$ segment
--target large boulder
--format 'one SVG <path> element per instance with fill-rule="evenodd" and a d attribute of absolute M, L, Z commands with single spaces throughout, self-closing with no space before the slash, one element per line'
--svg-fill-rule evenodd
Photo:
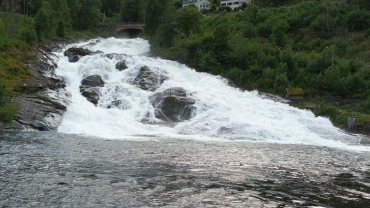
<path fill-rule="evenodd" d="M 104 83 L 105 84 L 102 78 L 100 77 L 102 76 L 96 75 L 92 75 L 87 77 L 82 80 L 81 85 L 91 87 L 104 87 Z"/>
<path fill-rule="evenodd" d="M 158 74 L 150 70 L 149 67 L 145 66 L 144 66 L 142 67 L 141 67 L 139 72 L 136 78 L 134 79 L 133 84 L 140 88 L 144 90 L 154 91 L 159 88 L 162 83 L 166 80 L 167 80 L 167 77 L 163 75 Z"/>
<path fill-rule="evenodd" d="M 64 52 L 64 56 L 67 56 L 69 60 L 69 62 L 76 62 L 83 56 L 89 55 L 93 55 L 101 53 L 104 53 L 100 51 L 91 51 L 87 49 L 81 48 L 70 48 Z"/>
<path fill-rule="evenodd" d="M 102 78 L 98 75 L 94 75 L 87 77 L 82 80 L 80 88 L 80 92 L 87 100 L 95 105 L 97 105 L 100 98 L 99 89 L 98 87 L 104 87 L 104 83 L 105 84 Z"/>
<path fill-rule="evenodd" d="M 191 119 L 194 115 L 196 108 L 194 105 L 196 101 L 192 98 L 188 97 L 186 91 L 182 88 L 177 87 L 175 88 L 171 88 L 166 90 L 162 92 L 157 93 L 150 97 L 150 101 L 155 109 L 155 116 L 160 119 L 166 122 L 179 122 Z"/>
<path fill-rule="evenodd" d="M 116 69 L 118 69 L 120 71 L 124 70 L 128 68 L 126 64 L 125 60 L 121 60 L 123 61 L 119 61 L 116 65 Z"/>

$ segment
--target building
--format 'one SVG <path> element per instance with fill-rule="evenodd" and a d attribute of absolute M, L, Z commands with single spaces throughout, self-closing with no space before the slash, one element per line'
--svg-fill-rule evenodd
<path fill-rule="evenodd" d="M 249 3 L 253 0 L 221 0 L 220 3 L 220 7 L 231 7 L 233 9 L 237 7 L 242 6 L 242 5 L 245 1 L 245 3 Z"/>
<path fill-rule="evenodd" d="M 210 2 L 207 0 L 184 0 L 182 4 L 182 7 L 189 6 L 187 5 L 194 4 L 198 9 L 199 10 L 208 9 L 206 10 L 210 9 Z"/>
<path fill-rule="evenodd" d="M 292 101 L 297 102 L 301 102 L 303 99 L 304 92 L 303 91 L 301 88 L 286 88 L 284 95 L 284 99 L 285 98 Z"/>

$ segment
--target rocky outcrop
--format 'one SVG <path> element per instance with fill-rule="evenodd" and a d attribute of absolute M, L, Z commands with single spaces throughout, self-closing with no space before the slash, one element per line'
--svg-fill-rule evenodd
<path fill-rule="evenodd" d="M 153 91 L 154 91 L 159 88 L 162 83 L 169 78 L 166 77 L 166 76 L 158 74 L 150 70 L 149 67 L 145 66 L 144 66 L 142 67 L 141 67 L 138 74 L 136 78 L 134 79 L 133 84 L 140 88 L 144 90 Z"/>
<path fill-rule="evenodd" d="M 69 62 L 77 62 L 81 57 L 89 55 L 93 55 L 101 53 L 104 53 L 100 51 L 91 51 L 87 49 L 81 48 L 70 48 L 64 52 L 64 56 L 67 56 L 69 60 Z"/>
<path fill-rule="evenodd" d="M 97 105 L 100 98 L 99 91 L 99 87 L 104 87 L 104 83 L 105 84 L 101 76 L 97 75 L 93 75 L 83 79 L 81 83 L 80 90 L 81 93 L 87 100 L 95 105 Z"/>
<path fill-rule="evenodd" d="M 194 116 L 196 108 L 194 105 L 196 101 L 192 98 L 188 97 L 186 91 L 182 88 L 170 88 L 163 92 L 157 93 L 150 97 L 150 101 L 155 109 L 155 114 L 156 118 L 160 119 L 166 122 L 180 122 L 186 120 L 188 120 Z"/>
<path fill-rule="evenodd" d="M 27 49 L 30 56 L 35 56 L 35 59 L 30 59 L 27 63 L 27 79 L 19 85 L 13 87 L 13 91 L 17 94 L 12 100 L 20 108 L 13 121 L 0 122 L 0 131 L 10 131 L 33 130 L 49 131 L 56 130 L 60 123 L 63 115 L 70 101 L 70 94 L 64 90 L 65 83 L 63 78 L 55 74 L 55 69 L 57 66 L 58 57 L 54 55 L 51 51 L 58 49 L 59 45 L 53 43 L 49 46 L 41 45 L 34 43 L 32 48 Z"/>
<path fill-rule="evenodd" d="M 126 64 L 125 60 L 121 60 L 123 61 L 119 61 L 116 65 L 116 69 L 118 69 L 120 71 L 124 70 L 128 68 Z"/>
<path fill-rule="evenodd" d="M 15 101 L 20 104 L 20 108 L 16 116 L 15 122 L 23 127 L 19 128 L 13 121 L 13 127 L 19 130 L 36 129 L 42 131 L 53 131 L 57 129 L 62 120 L 63 114 L 70 102 L 70 94 L 63 89 L 54 90 L 46 89 L 33 94 L 25 94 L 15 98 Z"/>
<path fill-rule="evenodd" d="M 11 100 L 19 106 L 19 110 L 13 121 L 0 122 L 0 131 L 15 131 L 32 130 L 49 131 L 56 130 L 62 120 L 62 116 L 70 102 L 70 94 L 64 89 L 65 85 L 65 82 L 63 78 L 55 74 L 55 69 L 57 66 L 58 57 L 51 52 L 53 51 L 61 49 L 61 45 L 68 43 L 61 42 L 54 42 L 49 45 L 39 45 L 35 43 L 28 49 L 27 53 L 31 56 L 35 57 L 26 62 L 27 70 L 27 79 L 17 86 L 13 86 L 13 91 L 16 92 L 16 96 Z"/>

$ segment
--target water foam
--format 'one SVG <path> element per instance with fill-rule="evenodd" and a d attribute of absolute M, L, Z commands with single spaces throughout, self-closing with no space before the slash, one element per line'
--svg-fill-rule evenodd
<path fill-rule="evenodd" d="M 240 140 L 313 145 L 362 150 L 370 150 L 366 147 L 358 146 L 360 138 L 348 135 L 333 126 L 327 118 L 316 117 L 309 111 L 297 109 L 284 104 L 261 98 L 256 91 L 246 92 L 228 86 L 225 79 L 205 73 L 200 73 L 177 62 L 156 58 L 152 58 L 138 55 L 151 51 L 148 41 L 141 39 L 120 39 L 110 38 L 106 39 L 92 40 L 82 43 L 69 45 L 65 48 L 74 47 L 83 47 L 92 50 L 100 50 L 106 54 L 111 53 L 126 54 L 122 57 L 116 57 L 111 60 L 101 54 L 83 57 L 78 63 L 69 63 L 67 58 L 61 53 L 57 53 L 60 58 L 58 65 L 57 74 L 63 76 L 67 83 L 67 89 L 72 95 L 72 103 L 69 107 L 59 128 L 59 132 L 99 136 L 110 138 L 123 138 L 136 135 L 149 135 L 165 137 L 219 138 L 225 140 Z M 154 110 L 148 99 L 152 94 L 174 87 L 181 87 L 188 91 L 196 101 L 196 116 L 190 120 L 180 123 L 173 127 L 142 123 L 143 118 L 155 122 Z M 143 64 L 158 73 L 162 73 L 169 77 L 156 92 L 144 91 L 130 84 Z M 90 75 L 100 75 L 106 83 L 100 92 L 102 96 L 97 107 L 84 98 L 79 91 L 81 80 Z M 115 64 L 122 59 L 126 59 L 128 69 L 120 72 L 115 68 Z M 108 104 L 116 100 L 121 100 L 120 109 L 107 109 Z"/>

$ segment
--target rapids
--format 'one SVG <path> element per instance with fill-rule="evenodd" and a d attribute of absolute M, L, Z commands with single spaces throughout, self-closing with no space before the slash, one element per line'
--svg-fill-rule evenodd
<path fill-rule="evenodd" d="M 170 138 L 216 139 L 226 141 L 240 140 L 258 142 L 314 145 L 356 150 L 369 151 L 369 147 L 359 145 L 361 137 L 348 135 L 334 126 L 327 118 L 317 117 L 310 111 L 297 109 L 281 103 L 266 99 L 260 96 L 257 91 L 244 91 L 228 86 L 226 79 L 205 73 L 200 73 L 180 63 L 155 57 L 149 57 L 141 55 L 150 51 L 150 43 L 143 39 L 123 39 L 109 38 L 91 40 L 66 46 L 63 51 L 54 52 L 60 57 L 56 73 L 65 78 L 67 85 L 66 89 L 72 94 L 72 102 L 68 108 L 58 131 L 64 133 L 121 139 L 144 136 L 154 136 Z M 155 93 L 174 87 L 183 87 L 195 101 L 196 113 L 192 119 L 172 126 L 157 124 L 158 120 L 154 115 L 154 109 L 148 98 Z M 130 84 L 139 72 L 140 67 L 145 65 L 157 73 L 166 75 L 169 79 L 164 82 L 155 92 L 145 91 Z M 88 101 L 80 94 L 79 87 L 82 79 L 91 75 L 100 75 L 105 82 L 105 86 L 100 90 L 101 97 L 97 107 Z M 76 63 L 69 63 L 67 57 L 63 56 L 63 52 L 70 47 L 82 47 L 94 51 L 101 50 L 104 54 L 83 57 Z M 128 69 L 119 72 L 114 65 L 122 59 L 126 60 Z M 107 108 L 110 102 L 121 100 L 121 108 Z M 111 60 L 104 55 L 111 53 L 124 54 L 121 58 L 116 56 Z M 140 122 L 144 119 L 150 122 Z"/>

